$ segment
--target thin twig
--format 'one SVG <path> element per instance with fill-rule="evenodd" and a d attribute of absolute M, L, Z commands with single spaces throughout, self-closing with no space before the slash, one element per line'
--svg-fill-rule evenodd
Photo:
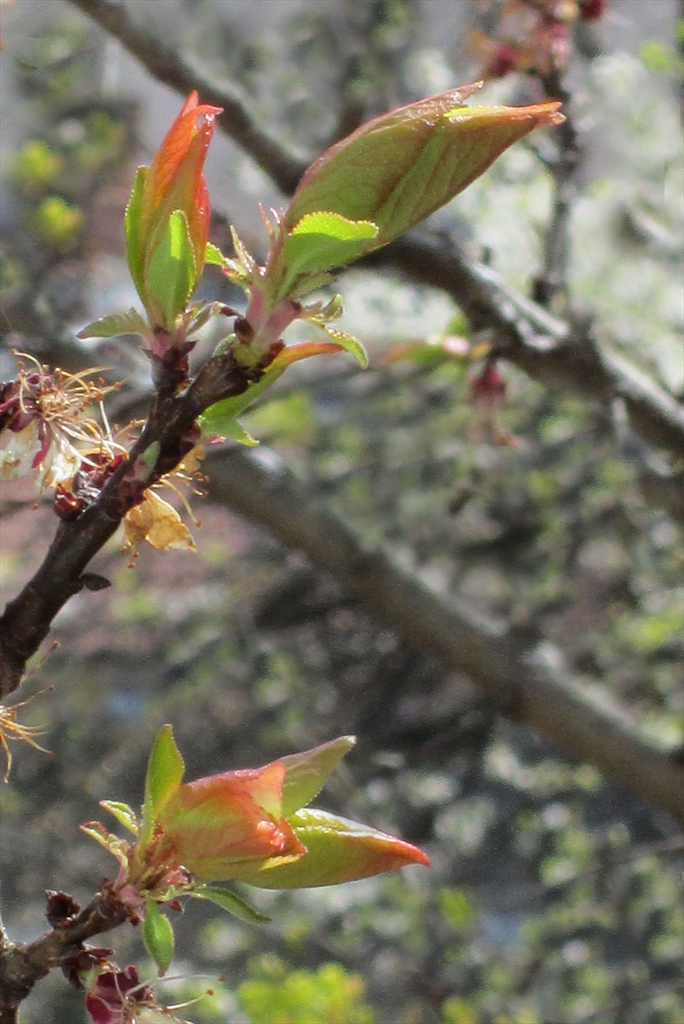
<path fill-rule="evenodd" d="M 117 529 L 126 513 L 141 500 L 142 492 L 154 484 L 164 475 L 173 471 L 189 450 L 188 436 L 198 415 L 221 398 L 241 394 L 250 384 L 243 370 L 229 355 L 207 361 L 190 387 L 178 396 L 157 394 L 153 399 L 143 432 L 131 448 L 127 458 L 111 476 L 96 499 L 75 519 L 61 522 L 42 564 L 20 593 L 6 607 L 0 619 L 0 700 L 18 687 L 28 659 L 34 654 L 49 632 L 54 617 L 69 599 L 90 584 L 84 573 L 90 561 Z M 156 451 L 154 463 L 141 480 L 136 476 L 138 460 L 148 451 Z"/>

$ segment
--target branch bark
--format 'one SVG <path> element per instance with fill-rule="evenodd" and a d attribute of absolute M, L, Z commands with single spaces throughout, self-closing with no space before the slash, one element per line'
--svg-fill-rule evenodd
<path fill-rule="evenodd" d="M 19 1005 L 28 995 L 38 981 L 80 951 L 84 942 L 93 936 L 107 932 L 119 926 L 130 916 L 130 912 L 113 893 L 105 887 L 85 908 L 63 925 L 54 928 L 30 944 L 7 942 L 0 950 L 0 1024 L 15 1024 Z"/>
<path fill-rule="evenodd" d="M 572 674 L 559 650 L 545 640 L 530 646 L 513 632 L 476 617 L 465 607 L 435 591 L 408 568 L 400 566 L 385 547 L 367 545 L 353 530 L 311 496 L 280 461 L 275 468 L 258 455 L 232 449 L 210 454 L 205 464 L 211 476 L 211 496 L 265 528 L 287 547 L 301 550 L 320 568 L 330 573 L 346 591 L 363 600 L 368 608 L 408 642 L 436 656 L 453 669 L 467 673 L 508 714 L 547 737 L 567 756 L 591 763 L 615 783 L 634 792 L 684 826 L 684 767 L 641 736 L 637 722 L 611 697 L 597 679 L 581 683 Z"/>
<path fill-rule="evenodd" d="M 111 476 L 96 499 L 75 519 L 61 522 L 41 566 L 19 594 L 8 603 L 0 619 L 0 700 L 14 691 L 19 684 L 27 661 L 36 651 L 49 632 L 53 619 L 68 600 L 83 589 L 100 589 L 103 583 L 101 578 L 85 574 L 85 570 L 92 559 L 117 529 L 128 510 L 140 502 L 144 491 L 177 466 L 193 445 L 188 439 L 192 434 L 196 418 L 209 406 L 221 398 L 241 394 L 250 383 L 245 371 L 229 355 L 214 358 L 205 363 L 192 385 L 180 395 L 159 394 L 153 399 L 144 430 L 129 452 L 128 457 Z M 152 467 L 140 469 L 139 462 L 143 455 L 152 451 L 156 453 Z"/>

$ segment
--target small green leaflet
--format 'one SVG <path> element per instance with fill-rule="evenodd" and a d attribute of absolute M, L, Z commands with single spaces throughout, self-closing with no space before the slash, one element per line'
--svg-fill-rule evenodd
<path fill-rule="evenodd" d="M 171 332 L 174 328 L 176 317 L 183 311 L 196 283 L 197 276 L 194 253 L 187 218 L 183 211 L 177 210 L 171 214 L 163 234 L 151 257 L 144 273 L 144 296 L 147 308 L 153 305 L 149 312 L 157 317 L 161 314 L 161 323 L 154 326 L 162 326 Z"/>
<path fill-rule="evenodd" d="M 171 725 L 164 725 L 157 735 L 149 759 L 146 777 L 142 833 L 140 841 L 142 845 L 149 843 L 158 814 L 169 798 L 180 784 L 184 771 L 184 763 L 173 738 Z"/>
<path fill-rule="evenodd" d="M 249 924 L 262 924 L 269 923 L 271 919 L 259 912 L 238 895 L 227 889 L 209 886 L 201 886 L 188 894 L 194 897 L 211 901 L 237 918 Z"/>
<path fill-rule="evenodd" d="M 145 946 L 150 956 L 158 966 L 160 976 L 166 973 L 172 962 L 174 953 L 174 933 L 168 918 L 162 914 L 154 900 L 148 899 L 146 903 L 146 911 L 142 930 Z"/>
<path fill-rule="evenodd" d="M 105 800 L 100 802 L 100 806 L 109 811 L 124 827 L 137 836 L 139 832 L 139 823 L 132 809 L 128 804 L 122 802 Z"/>
<path fill-rule="evenodd" d="M 217 246 L 210 242 L 207 242 L 205 253 L 205 264 L 214 265 L 221 267 L 225 267 L 230 264 L 229 258 L 225 256 Z"/>
<path fill-rule="evenodd" d="M 83 340 L 91 338 L 105 338 L 128 334 L 140 335 L 144 338 L 149 338 L 152 332 L 149 324 L 136 309 L 131 308 L 124 312 L 107 316 L 90 323 L 78 333 L 77 337 Z"/>
<path fill-rule="evenodd" d="M 236 418 L 266 390 L 272 385 L 281 373 L 275 372 L 266 372 L 258 382 L 249 385 L 246 391 L 239 395 L 221 400 L 208 408 L 197 420 L 204 437 L 219 436 L 230 437 L 248 445 L 253 445 L 258 443 L 236 422 Z"/>
<path fill-rule="evenodd" d="M 288 234 L 284 242 L 282 258 L 285 265 L 283 284 L 279 290 L 283 296 L 289 295 L 292 286 L 297 278 L 304 274 L 321 273 L 354 261 L 375 245 L 378 234 L 378 226 L 370 221 L 354 221 L 334 212 L 319 211 L 305 214 Z"/>

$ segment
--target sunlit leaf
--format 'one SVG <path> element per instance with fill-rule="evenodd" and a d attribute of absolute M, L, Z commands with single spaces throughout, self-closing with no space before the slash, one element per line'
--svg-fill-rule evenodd
<path fill-rule="evenodd" d="M 94 321 L 89 324 L 78 333 L 77 337 L 84 340 L 91 338 L 105 338 L 128 334 L 135 334 L 147 338 L 151 332 L 150 326 L 137 310 L 131 308 L 123 313 L 113 314 Z"/>
<path fill-rule="evenodd" d="M 282 792 L 283 815 L 288 818 L 292 813 L 309 804 L 321 790 L 342 759 L 354 747 L 356 740 L 351 736 L 343 736 L 310 750 L 282 757 L 279 762 L 284 765 L 286 772 Z"/>
<path fill-rule="evenodd" d="M 171 924 L 168 919 L 159 909 L 154 900 L 148 899 L 146 906 L 146 911 L 142 930 L 145 946 L 150 956 L 157 965 L 160 975 L 166 973 L 173 959 L 174 951 L 174 934 Z"/>
<path fill-rule="evenodd" d="M 281 889 L 326 886 L 363 878 L 411 864 L 429 865 L 429 860 L 423 852 L 413 845 L 369 827 L 323 811 L 305 808 L 292 813 L 288 819 L 297 837 L 306 848 L 306 855 L 289 863 L 268 865 L 260 870 L 244 864 L 240 871 L 240 880 L 261 888 Z"/>
<path fill-rule="evenodd" d="M 367 251 L 369 242 L 378 236 L 378 226 L 368 221 L 354 221 L 334 212 L 320 211 L 305 214 L 287 235 L 284 245 L 283 258 L 286 265 L 286 276 L 283 289 L 286 294 L 290 283 L 303 273 L 320 273 L 351 262 Z"/>
<path fill-rule="evenodd" d="M 152 254 L 144 273 L 145 291 L 149 310 L 160 317 L 160 322 L 154 325 L 165 327 L 169 332 L 173 330 L 176 318 L 184 309 L 196 283 L 196 265 L 187 217 L 183 211 L 177 209 L 170 216 L 158 244 Z"/>
<path fill-rule="evenodd" d="M 380 228 L 376 237 L 367 240 L 365 252 L 384 245 L 437 210 L 484 172 L 504 150 L 536 127 L 559 123 L 558 103 L 550 102 L 527 107 L 465 107 L 463 101 L 479 88 L 479 82 L 396 109 L 365 124 L 325 152 L 303 175 L 284 218 L 285 227 L 292 231 L 306 215 L 324 210 L 355 221 L 371 222 Z"/>
<path fill-rule="evenodd" d="M 100 802 L 100 806 L 107 810 L 127 829 L 137 836 L 139 832 L 139 825 L 138 820 L 133 810 L 128 804 L 122 802 L 105 800 Z"/>
<path fill-rule="evenodd" d="M 149 758 L 146 776 L 141 843 L 149 842 L 156 820 L 161 810 L 180 784 L 184 770 L 184 762 L 173 738 L 173 731 L 171 725 L 164 725 L 157 734 Z"/>
<path fill-rule="evenodd" d="M 195 889 L 188 894 L 194 897 L 211 901 L 237 918 L 249 924 L 262 924 L 269 923 L 271 919 L 259 912 L 246 901 L 231 891 L 223 888 L 207 886 Z"/>

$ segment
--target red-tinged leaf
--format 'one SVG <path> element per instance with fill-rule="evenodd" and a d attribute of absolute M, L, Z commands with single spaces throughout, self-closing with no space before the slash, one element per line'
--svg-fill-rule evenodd
<path fill-rule="evenodd" d="M 286 771 L 281 764 L 275 762 L 262 768 L 229 771 L 179 786 L 167 802 L 159 816 L 159 822 L 178 861 L 196 878 L 206 881 L 228 880 L 237 876 L 243 863 L 251 861 L 263 863 L 272 858 L 279 860 L 302 856 L 305 850 L 282 815 L 282 785 Z"/>
<path fill-rule="evenodd" d="M 286 889 L 324 886 L 356 880 L 412 864 L 429 865 L 429 859 L 425 853 L 413 845 L 364 825 L 318 810 L 302 809 L 290 815 L 290 821 L 297 836 L 306 848 L 306 855 L 291 863 L 267 865 L 260 867 L 245 864 L 235 877 L 248 884 L 267 889 Z"/>
<path fill-rule="evenodd" d="M 354 747 L 356 740 L 351 736 L 344 736 L 306 751 L 281 758 L 279 763 L 285 767 L 285 777 L 282 790 L 282 812 L 284 817 L 289 818 L 292 813 L 308 805 L 318 794 L 342 759 Z"/>
<path fill-rule="evenodd" d="M 161 246 L 165 245 L 170 221 L 179 210 L 184 217 L 193 266 L 191 293 L 203 269 L 206 253 L 210 212 L 208 192 L 203 176 L 204 161 L 213 135 L 215 118 L 221 108 L 198 104 L 197 94 L 193 92 L 184 105 L 179 115 L 164 139 L 149 168 L 139 168 L 126 213 L 127 254 L 130 271 L 143 303 L 157 325 L 161 315 L 159 310 L 171 305 L 177 309 L 180 293 L 186 290 L 186 282 L 174 275 L 170 286 L 174 297 L 162 303 L 158 287 L 149 293 L 150 266 Z"/>
<path fill-rule="evenodd" d="M 188 220 L 196 264 L 202 270 L 207 242 L 210 212 L 208 192 L 203 176 L 203 168 L 209 145 L 213 136 L 215 118 L 222 110 L 207 104 L 199 105 L 197 93 L 193 92 L 159 148 L 150 168 L 146 198 L 153 213 L 150 225 L 162 223 L 175 209 L 183 210 Z"/>
<path fill-rule="evenodd" d="M 537 127 L 560 123 L 559 103 L 549 102 L 527 107 L 464 107 L 464 100 L 480 87 L 478 83 L 411 104 L 374 119 L 325 152 L 303 175 L 285 216 L 284 225 L 291 232 L 305 215 L 324 210 L 357 221 L 370 221 L 379 227 L 378 237 L 368 240 L 365 252 L 384 245 L 438 209 L 479 176 L 505 149 Z"/>
<path fill-rule="evenodd" d="M 280 351 L 268 368 L 267 375 L 269 379 L 273 373 L 281 374 L 287 367 L 295 362 L 318 355 L 339 353 L 345 349 L 342 343 L 322 342 L 304 342 L 287 346 Z"/>
<path fill-rule="evenodd" d="M 166 198 L 187 158 L 187 154 L 197 136 L 205 136 L 206 148 L 213 133 L 214 119 L 223 109 L 207 104 L 199 104 L 197 91 L 193 91 L 186 100 L 181 111 L 167 133 L 154 158 L 150 168 L 150 178 L 149 195 L 153 207 L 157 206 Z M 203 119 L 198 127 L 198 118 Z"/>

